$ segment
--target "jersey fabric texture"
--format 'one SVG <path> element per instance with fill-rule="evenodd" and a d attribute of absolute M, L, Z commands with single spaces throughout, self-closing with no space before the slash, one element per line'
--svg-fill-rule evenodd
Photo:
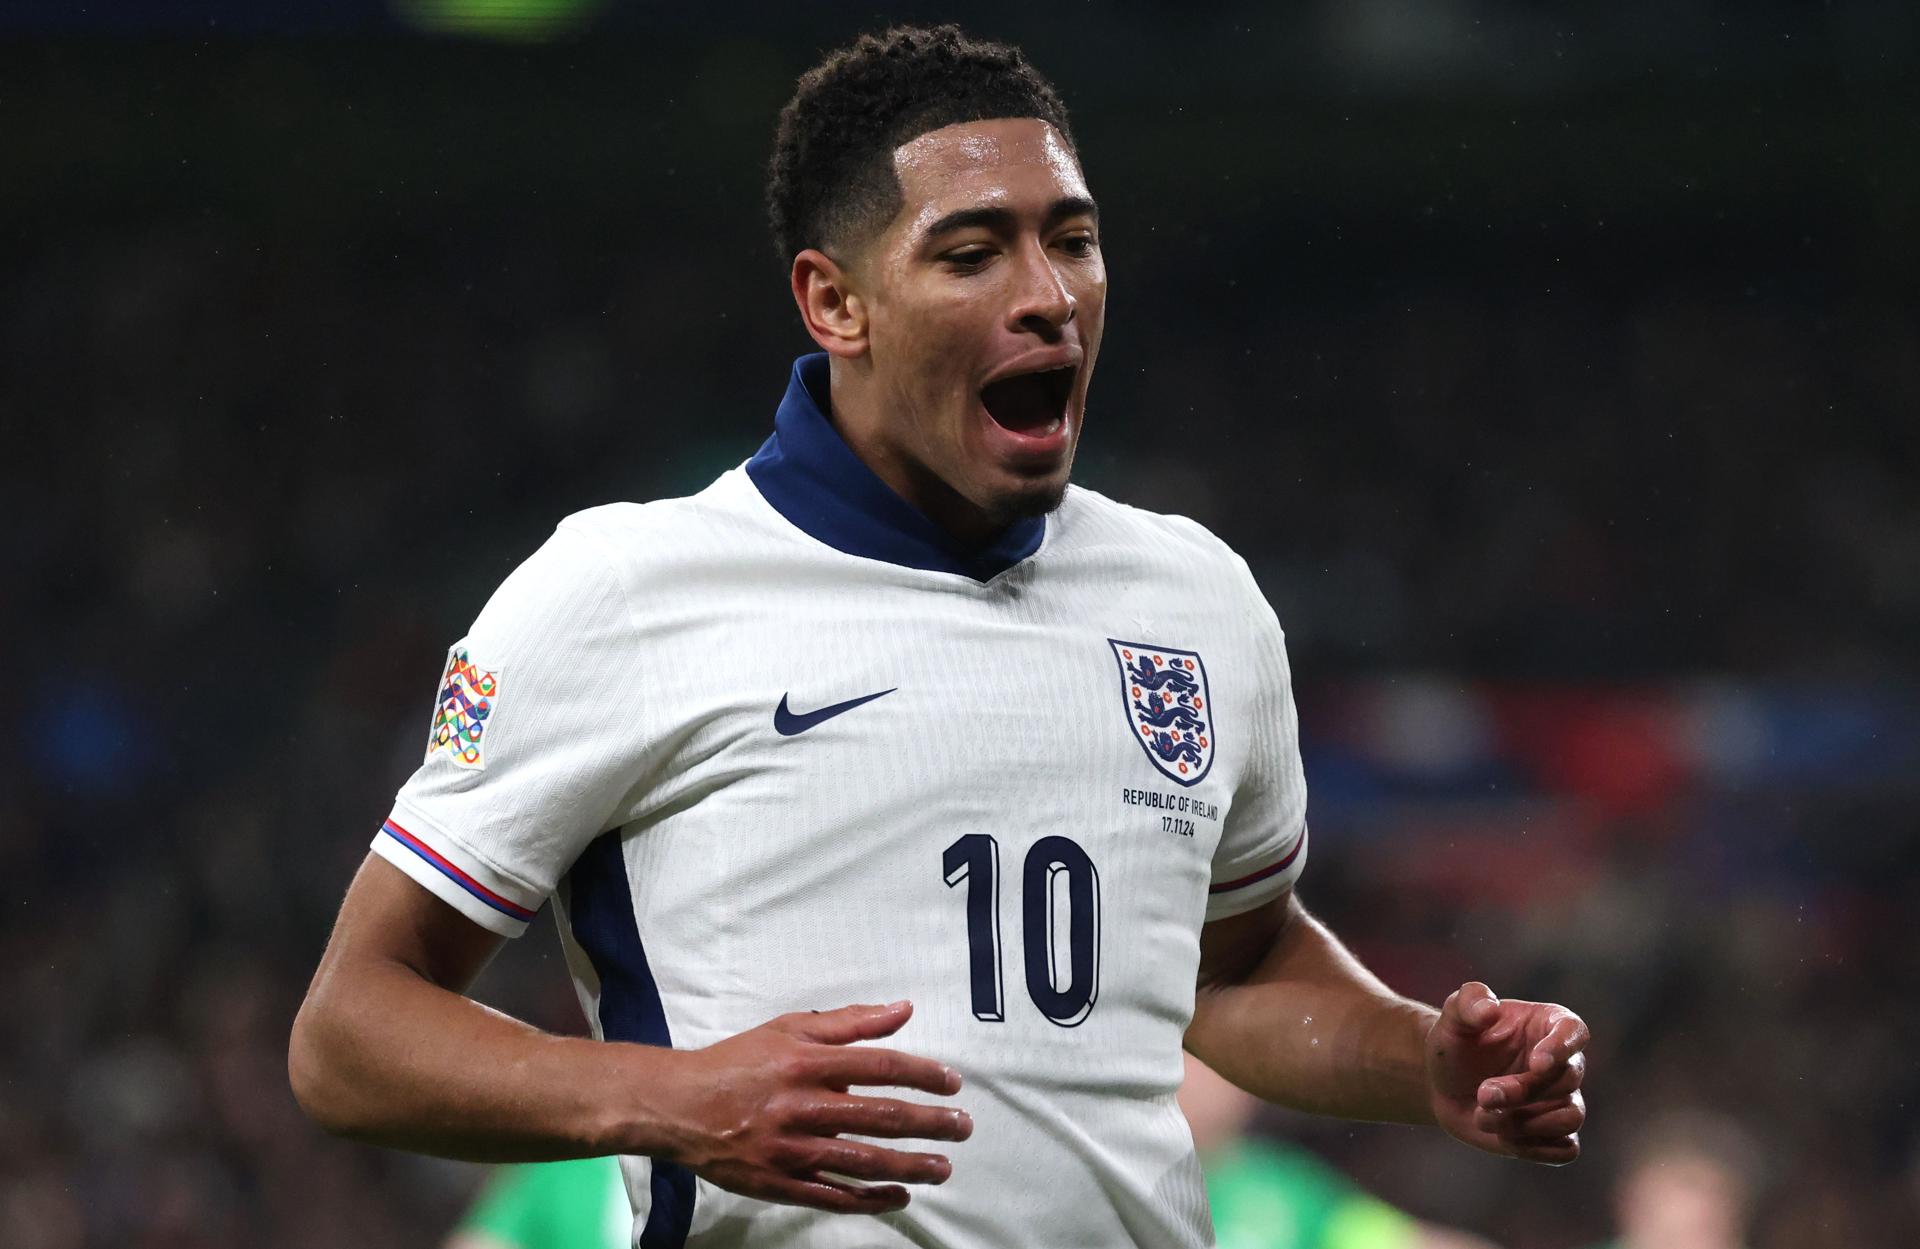
<path fill-rule="evenodd" d="M 1267 1141 L 1246 1141 L 1201 1160 L 1219 1249 L 1412 1249 L 1419 1241 L 1418 1224 L 1407 1215 L 1362 1191 L 1307 1152 Z M 514 1249 L 624 1249 L 629 1244 L 630 1214 L 620 1171 L 614 1159 L 584 1159 L 562 1162 L 502 1166 L 495 1171 L 459 1230 L 482 1233 Z"/>
<path fill-rule="evenodd" d="M 630 1243 L 632 1214 L 616 1159 L 593 1158 L 546 1163 L 501 1166 L 493 1172 L 475 1205 L 459 1225 L 459 1231 L 481 1234 L 513 1249 L 625 1249 Z"/>
<path fill-rule="evenodd" d="M 954 1175 L 895 1214 L 856 1220 L 738 1198 L 669 1163 L 623 1160 L 642 1247 L 1192 1246 L 1210 1243 L 1203 1182 L 1175 1095 L 1193 1003 L 1201 924 L 1261 905 L 1290 887 L 1306 861 L 1305 795 L 1282 631 L 1242 560 L 1196 522 L 1130 508 L 1075 487 L 1052 516 L 1016 524 L 988 551 L 963 551 L 873 475 L 832 429 L 826 357 L 798 361 L 769 441 L 752 459 L 692 497 L 577 513 L 500 587 L 453 653 L 425 762 L 402 789 L 373 849 L 479 924 L 511 937 L 553 896 L 570 968 L 598 1037 L 697 1049 L 791 1011 L 911 998 L 915 1016 L 887 1045 L 943 1061 L 963 1073 L 973 1138 L 947 1147 Z M 440 743 L 448 720 L 484 730 L 474 758 Z"/>
<path fill-rule="evenodd" d="M 1419 1225 L 1404 1213 L 1362 1191 L 1307 1152 L 1269 1142 L 1247 1140 L 1202 1160 L 1218 1249 L 1412 1249 L 1419 1241 Z"/>

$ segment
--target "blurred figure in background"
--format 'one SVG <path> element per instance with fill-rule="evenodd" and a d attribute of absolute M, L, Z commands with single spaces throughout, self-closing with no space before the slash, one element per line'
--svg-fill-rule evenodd
<path fill-rule="evenodd" d="M 1190 1124 L 1205 1176 L 1218 1249 L 1493 1249 L 1491 1243 L 1465 1233 L 1424 1224 L 1363 1191 L 1308 1152 L 1247 1133 L 1260 1102 L 1188 1054 L 1179 1100 Z"/>
<path fill-rule="evenodd" d="M 1614 1206 L 1619 1236 L 1599 1249 L 1744 1249 L 1752 1206 L 1760 1185 L 1762 1160 L 1757 1146 L 1743 1130 L 1727 1119 L 1701 1111 L 1683 1111 L 1652 1121 L 1634 1145 L 1616 1187 Z"/>
<path fill-rule="evenodd" d="M 1495 1249 L 1491 1242 L 1453 1230 L 1426 1225 L 1366 1193 L 1306 1151 L 1248 1135 L 1246 1130 L 1261 1103 L 1189 1055 L 1180 1096 L 1205 1172 L 1218 1249 Z M 503 1166 L 495 1170 L 473 1206 L 443 1249 L 625 1249 L 632 1216 L 616 1163 L 605 1158 Z M 1620 1241 L 1621 1249 L 1663 1246 L 1719 1245 L 1721 1241 Z"/>
<path fill-rule="evenodd" d="M 615 1158 L 591 1158 L 556 1162 L 507 1165 L 494 1170 L 476 1202 L 446 1243 L 444 1249 L 628 1249 L 633 1214 Z"/>
<path fill-rule="evenodd" d="M 1920 334 L 1920 147 L 1908 135 L 1920 10 L 1906 4 L 1692 5 L 1251 5 L 965 6 L 969 18 L 1058 62 L 1133 233 L 1111 241 L 1138 270 L 1113 297 L 1133 327 L 1179 315 L 1182 333 L 1129 335 L 1084 484 L 1193 518 L 1236 542 L 1290 621 L 1324 866 L 1315 904 L 1410 990 L 1469 973 L 1592 1004 L 1610 1109 L 1585 1167 L 1409 1180 L 1423 1213 L 1524 1249 L 1574 1249 L 1626 1234 L 1613 1209 L 1635 1109 L 1686 1096 L 1732 1109 L 1764 1145 L 1769 1183 L 1747 1223 L 1752 1249 L 1920 1247 L 1920 941 Z M 454 617 L 551 528 L 541 518 L 614 497 L 688 493 L 759 446 L 764 380 L 737 362 L 784 351 L 794 331 L 755 296 L 770 260 L 750 198 L 777 73 L 847 35 L 854 10 L 750 3 L 708 13 L 608 4 L 592 36 L 512 45 L 421 35 L 395 18 L 408 4 L 81 5 L 0 3 L 9 187 L 0 198 L 0 409 L 10 527 L 0 638 L 17 657 L 0 754 L 0 1002 L 0 1248 L 415 1249 L 439 1244 L 475 1194 L 475 1170 L 319 1141 L 285 1088 L 284 1036 L 360 848 L 333 835 L 386 801 L 417 760 L 419 674 L 441 662 Z M 577 1030 L 580 1011 L 553 933 L 511 946 L 482 981 L 492 1006 Z M 1421 1175 L 1447 1143 L 1366 1131 L 1341 1152 L 1361 1176 Z M 1218 452 L 1178 473 L 1162 463 L 1170 425 Z"/>

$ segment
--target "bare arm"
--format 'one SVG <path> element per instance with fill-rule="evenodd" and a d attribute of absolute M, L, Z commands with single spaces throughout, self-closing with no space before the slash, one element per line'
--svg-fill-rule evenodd
<path fill-rule="evenodd" d="M 548 1034 L 462 996 L 504 940 L 448 907 L 383 860 L 369 856 L 350 887 L 333 934 L 293 1027 L 288 1065 L 294 1093 L 308 1114 L 328 1130 L 368 1143 L 478 1161 L 515 1161 L 581 1157 L 612 1152 L 617 1141 L 650 1128 L 666 1145 L 657 1108 L 623 1105 L 605 1092 L 631 1082 L 660 1054 L 626 1054 L 622 1048 Z"/>
<path fill-rule="evenodd" d="M 1231 1082 L 1266 1100 L 1302 1110 L 1348 1118 L 1407 1123 L 1433 1123 L 1424 1064 L 1424 1041 L 1438 1013 L 1432 1008 L 1392 993 L 1289 894 L 1250 912 L 1204 926 L 1199 989 L 1185 1047 Z"/>
<path fill-rule="evenodd" d="M 931 1060 L 848 1042 L 888 1036 L 911 1016 L 908 1003 L 786 1015 L 700 1051 L 682 1051 L 551 1035 L 463 996 L 500 942 L 381 859 L 370 855 L 356 876 L 293 1029 L 288 1068 L 296 1097 L 309 1115 L 331 1132 L 369 1143 L 480 1161 L 545 1160 L 622 1153 L 682 1162 L 717 1184 L 748 1195 L 845 1212 L 879 1212 L 906 1204 L 905 1183 L 942 1182 L 951 1170 L 946 1158 L 839 1139 L 837 1134 L 963 1140 L 972 1126 L 964 1111 L 850 1094 L 851 1085 L 889 1085 L 948 1095 L 959 1089 L 958 1074 Z M 883 1183 L 867 1190 L 825 1177 L 822 1171 Z"/>
<path fill-rule="evenodd" d="M 1439 1010 L 1394 994 L 1289 894 L 1249 913 L 1208 924 L 1203 930 L 1201 965 L 1194 1017 L 1185 1036 L 1188 1049 L 1230 1081 L 1266 1100 L 1316 1113 L 1366 1120 L 1439 1125 L 1456 1138 L 1483 1150 L 1548 1163 L 1573 1161 L 1585 1115 L 1582 1091 L 1588 1029 L 1572 1012 L 1554 1004 L 1499 999 L 1478 982 L 1462 986 Z"/>

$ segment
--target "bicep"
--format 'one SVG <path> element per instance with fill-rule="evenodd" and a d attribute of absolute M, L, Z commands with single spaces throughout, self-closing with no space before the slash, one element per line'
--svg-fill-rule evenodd
<path fill-rule="evenodd" d="M 1245 982 L 1253 975 L 1302 911 L 1292 889 L 1250 910 L 1204 924 L 1201 931 L 1197 989 L 1217 988 Z"/>
<path fill-rule="evenodd" d="M 410 1082 L 405 1059 L 394 1061 L 394 1033 L 425 1043 L 435 1016 L 421 1011 L 423 1002 L 441 1010 L 460 1001 L 502 940 L 436 897 L 385 860 L 369 854 L 349 888 L 327 946 L 295 1020 L 289 1042 L 289 1074 L 296 1097 L 307 1112 L 330 1131 L 345 1135 L 366 1134 Z"/>
<path fill-rule="evenodd" d="M 505 938 L 474 922 L 378 855 L 368 854 L 350 885 L 308 997 L 322 996 L 364 968 L 399 965 L 442 988 L 464 994 L 498 950 Z"/>

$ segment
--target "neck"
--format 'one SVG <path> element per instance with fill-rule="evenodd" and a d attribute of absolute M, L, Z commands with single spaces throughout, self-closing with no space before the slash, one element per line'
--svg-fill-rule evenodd
<path fill-rule="evenodd" d="M 917 459 L 898 439 L 905 423 L 900 419 L 906 401 L 885 391 L 873 375 L 869 358 L 846 360 L 835 357 L 830 364 L 830 402 L 827 417 L 854 454 L 891 489 L 966 549 L 983 548 L 1007 529 L 1007 521 L 997 519 L 959 493 Z"/>

